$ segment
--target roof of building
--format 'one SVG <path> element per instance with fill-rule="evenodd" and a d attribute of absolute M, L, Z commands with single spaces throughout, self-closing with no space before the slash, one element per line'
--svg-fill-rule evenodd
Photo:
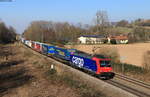
<path fill-rule="evenodd" d="M 122 40 L 128 40 L 128 37 L 126 36 L 113 36 L 109 38 L 112 38 L 110 39 Z"/>
<path fill-rule="evenodd" d="M 83 35 L 80 37 L 84 37 L 95 38 L 105 38 L 105 36 L 101 35 Z"/>

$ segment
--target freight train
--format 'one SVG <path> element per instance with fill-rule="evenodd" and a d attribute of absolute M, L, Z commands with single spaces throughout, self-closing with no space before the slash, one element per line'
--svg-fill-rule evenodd
<path fill-rule="evenodd" d="M 79 68 L 83 70 L 85 70 L 97 76 L 102 79 L 112 79 L 115 75 L 115 74 L 112 70 L 111 63 L 110 65 L 111 59 L 106 57 L 103 55 L 91 55 L 81 51 L 74 49 L 69 49 L 56 46 L 48 44 L 38 42 L 27 40 L 26 41 L 23 37 L 21 40 L 23 44 L 24 44 L 36 51 L 40 53 L 44 54 L 48 56 L 54 57 L 68 62 L 71 66 Z"/>

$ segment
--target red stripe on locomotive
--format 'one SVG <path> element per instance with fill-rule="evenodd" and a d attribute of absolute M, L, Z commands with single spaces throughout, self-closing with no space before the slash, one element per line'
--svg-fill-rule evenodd
<path fill-rule="evenodd" d="M 102 67 L 101 65 L 101 61 L 111 61 L 111 59 L 102 59 L 95 57 L 91 58 L 95 61 L 96 61 L 97 69 L 96 74 L 101 74 L 103 72 L 111 72 L 112 71 L 112 67 Z"/>

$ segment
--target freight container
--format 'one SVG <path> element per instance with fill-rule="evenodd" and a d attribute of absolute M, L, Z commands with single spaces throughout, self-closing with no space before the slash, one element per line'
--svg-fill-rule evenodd
<path fill-rule="evenodd" d="M 69 49 L 63 48 L 55 47 L 55 52 L 54 56 L 65 60 L 70 60 L 70 55 L 74 53 L 76 50 L 74 49 Z"/>
<path fill-rule="evenodd" d="M 42 44 L 42 53 L 46 54 L 51 56 L 52 55 L 55 53 L 55 46 L 50 45 L 46 44 Z"/>
<path fill-rule="evenodd" d="M 35 45 L 34 49 L 39 52 L 42 52 L 42 43 L 38 42 L 35 42 L 35 43 L 34 47 Z"/>

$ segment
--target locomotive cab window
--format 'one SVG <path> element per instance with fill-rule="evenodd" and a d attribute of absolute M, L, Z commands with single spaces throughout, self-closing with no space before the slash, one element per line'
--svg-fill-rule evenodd
<path fill-rule="evenodd" d="M 101 60 L 100 62 L 100 66 L 103 67 L 111 67 L 110 61 Z"/>

